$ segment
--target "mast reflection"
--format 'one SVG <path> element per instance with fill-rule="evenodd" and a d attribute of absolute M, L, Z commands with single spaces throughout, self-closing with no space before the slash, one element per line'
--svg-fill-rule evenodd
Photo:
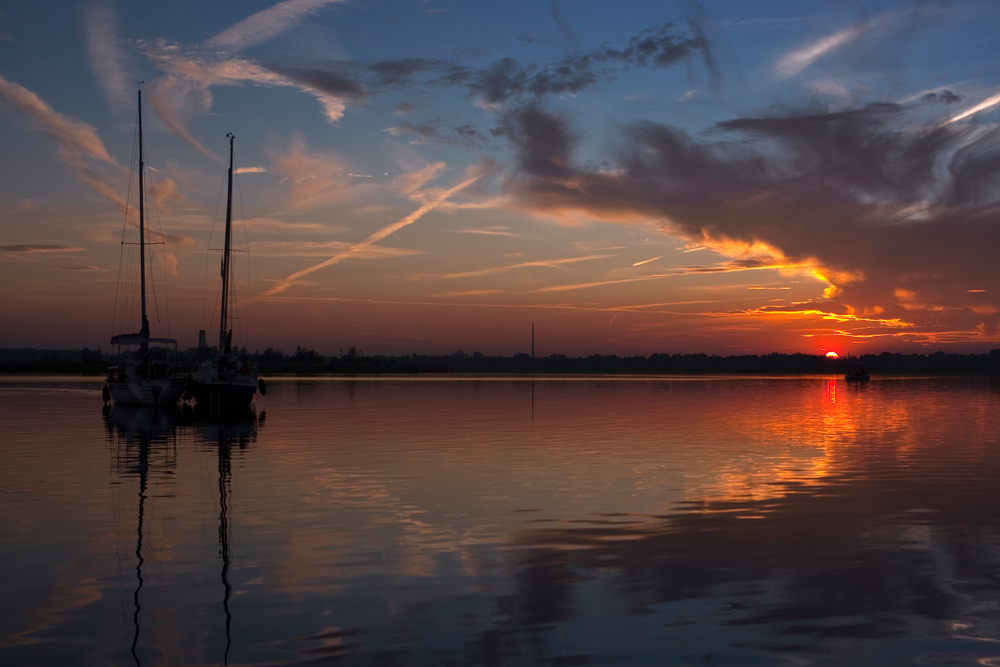
<path fill-rule="evenodd" d="M 116 404 L 104 409 L 105 424 L 110 442 L 115 445 L 115 469 L 121 477 L 138 477 L 139 483 L 136 537 L 136 586 L 133 597 L 133 637 L 131 645 L 131 655 L 137 666 L 141 664 L 137 650 L 141 633 L 140 617 L 142 588 L 144 584 L 143 569 L 145 562 L 142 552 L 143 547 L 145 508 L 150 474 L 169 475 L 176 467 L 176 427 L 183 417 L 177 407 L 141 407 Z"/>
<path fill-rule="evenodd" d="M 144 523 L 150 483 L 159 478 L 171 479 L 177 467 L 177 444 L 188 436 L 206 446 L 203 451 L 216 450 L 218 462 L 219 516 L 218 540 L 225 621 L 226 643 L 222 662 L 227 665 L 231 646 L 232 614 L 229 604 L 232 592 L 229 574 L 231 563 L 230 536 L 230 511 L 233 450 L 242 451 L 256 441 L 258 422 L 263 422 L 265 414 L 261 413 L 259 420 L 253 405 L 222 412 L 197 409 L 185 405 L 181 410 L 174 406 L 143 407 L 114 404 L 103 411 L 109 443 L 114 446 L 114 467 L 120 478 L 138 478 L 138 506 L 136 528 L 136 585 L 133 596 L 133 632 L 131 654 L 136 666 L 141 665 L 138 651 L 141 634 L 142 591 L 145 581 L 143 574 Z"/>
<path fill-rule="evenodd" d="M 219 518 L 218 540 L 220 557 L 222 561 L 221 579 L 224 591 L 223 608 L 226 619 L 226 644 L 223 664 L 227 664 L 231 643 L 232 614 L 229 605 L 232 589 L 229 579 L 230 561 L 230 523 L 229 508 L 231 495 L 232 453 L 234 445 L 238 450 L 245 450 L 248 445 L 256 441 L 258 421 L 254 406 L 235 406 L 222 412 L 196 408 L 191 411 L 191 418 L 201 440 L 206 444 L 215 446 L 218 458 Z M 263 422 L 265 415 L 262 411 L 259 422 Z"/>

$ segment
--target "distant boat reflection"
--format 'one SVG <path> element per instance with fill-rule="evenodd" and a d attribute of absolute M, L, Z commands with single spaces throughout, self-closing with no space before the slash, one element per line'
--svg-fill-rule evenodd
<path fill-rule="evenodd" d="M 192 431 L 201 443 L 215 448 L 217 453 L 219 504 L 218 553 L 222 563 L 221 576 L 226 640 L 222 664 L 228 664 L 231 641 L 232 613 L 229 605 L 233 589 L 229 581 L 230 561 L 230 505 L 232 470 L 231 460 L 233 449 L 243 450 L 256 440 L 258 424 L 265 419 L 263 412 L 258 420 L 254 406 L 242 406 L 222 411 L 186 406 L 141 407 L 115 404 L 104 408 L 103 412 L 109 440 L 115 447 L 115 467 L 120 477 L 139 477 L 138 508 L 136 527 L 136 585 L 133 596 L 133 632 L 131 654 L 136 666 L 141 665 L 138 649 L 141 635 L 142 590 L 144 585 L 143 566 L 144 522 L 150 477 L 173 475 L 177 466 L 177 441 Z"/>

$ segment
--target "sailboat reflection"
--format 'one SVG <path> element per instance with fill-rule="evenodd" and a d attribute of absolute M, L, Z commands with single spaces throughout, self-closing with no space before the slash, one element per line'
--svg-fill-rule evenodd
<path fill-rule="evenodd" d="M 139 482 L 136 539 L 136 585 L 133 596 L 133 632 L 131 655 L 137 666 L 141 664 L 138 652 L 141 634 L 142 591 L 144 584 L 143 569 L 144 523 L 150 483 L 159 478 L 171 478 L 177 467 L 178 443 L 192 440 L 217 451 L 219 500 L 218 552 L 222 565 L 221 573 L 226 639 L 223 661 L 227 665 L 231 643 L 232 615 L 229 604 L 232 592 L 229 574 L 231 565 L 230 538 L 230 511 L 233 449 L 245 450 L 249 444 L 256 442 L 258 423 L 264 420 L 264 412 L 258 417 L 252 405 L 220 413 L 185 406 L 182 410 L 174 406 L 142 407 L 115 404 L 104 408 L 105 423 L 110 443 L 114 445 L 115 469 L 120 477 L 138 477 Z"/>

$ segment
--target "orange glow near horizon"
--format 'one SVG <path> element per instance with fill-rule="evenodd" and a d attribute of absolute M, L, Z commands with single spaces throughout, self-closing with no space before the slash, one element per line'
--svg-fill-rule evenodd
<path fill-rule="evenodd" d="M 825 356 L 828 358 L 833 359 L 837 359 L 839 356 L 837 352 L 833 351 L 828 351 Z"/>

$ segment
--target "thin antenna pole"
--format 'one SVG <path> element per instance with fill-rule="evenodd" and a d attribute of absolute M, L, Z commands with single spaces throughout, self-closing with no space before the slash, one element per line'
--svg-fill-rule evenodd
<path fill-rule="evenodd" d="M 535 353 L 534 329 L 534 323 L 532 323 L 531 328 L 531 358 L 534 359 Z"/>

